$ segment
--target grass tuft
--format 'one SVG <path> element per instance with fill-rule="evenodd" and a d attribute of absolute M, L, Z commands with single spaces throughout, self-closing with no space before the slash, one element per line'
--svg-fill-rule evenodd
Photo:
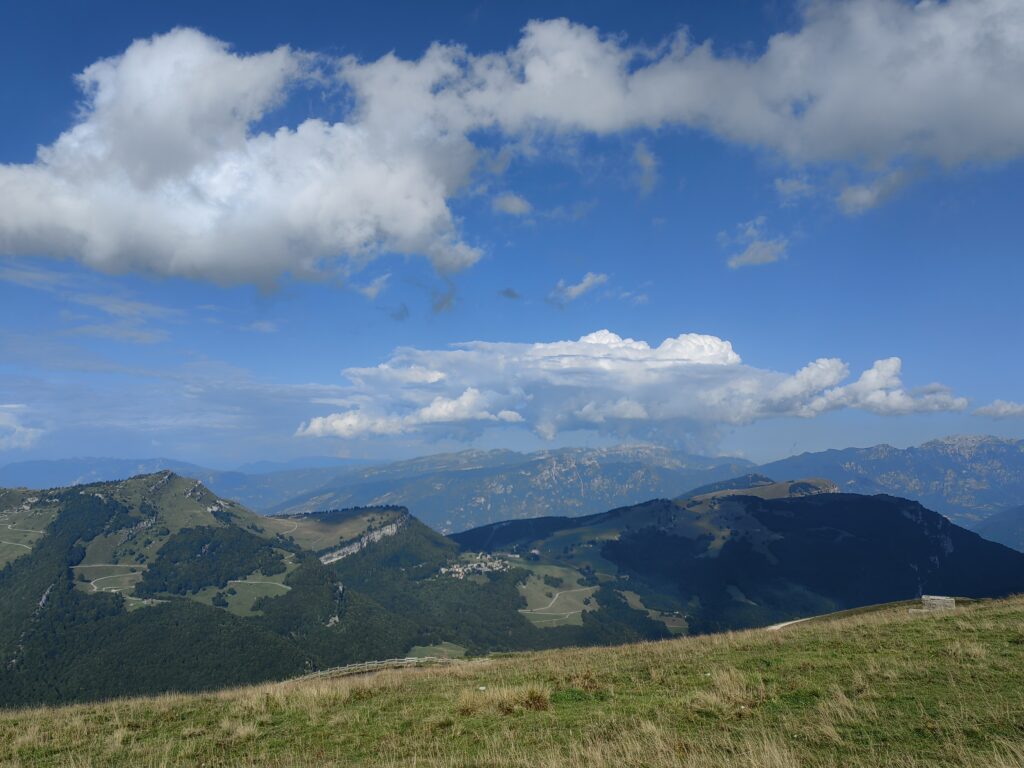
<path fill-rule="evenodd" d="M 493 687 L 481 686 L 476 689 L 462 691 L 458 699 L 457 710 L 459 714 L 466 716 L 485 714 L 514 715 L 529 711 L 543 711 L 551 708 L 551 692 L 547 687 L 533 684 L 526 685 Z"/>

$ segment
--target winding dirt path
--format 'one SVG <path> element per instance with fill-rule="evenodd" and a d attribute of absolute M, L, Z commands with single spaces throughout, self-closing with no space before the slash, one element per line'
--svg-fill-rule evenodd
<path fill-rule="evenodd" d="M 6 526 L 10 530 L 21 532 L 27 532 L 39 534 L 45 534 L 45 531 L 36 530 L 32 529 L 27 529 L 15 528 L 13 523 Z"/>
<path fill-rule="evenodd" d="M 548 623 L 554 623 L 568 619 L 570 616 L 582 613 L 582 609 L 575 611 L 571 611 L 566 613 L 544 614 L 537 614 L 539 615 L 550 616 L 551 618 L 537 620 L 533 620 L 533 624 L 537 626 Z"/>
<path fill-rule="evenodd" d="M 290 586 L 276 582 L 251 580 L 228 580 L 228 583 L 243 584 L 265 584 L 277 586 L 289 591 L 292 589 Z"/>
<path fill-rule="evenodd" d="M 98 578 L 89 582 L 94 592 L 105 591 L 116 592 L 129 587 L 110 588 L 112 589 L 102 590 L 96 587 L 97 583 L 104 580 L 114 578 L 123 578 L 129 575 L 134 575 L 134 573 L 115 574 Z"/>
<path fill-rule="evenodd" d="M 766 631 L 777 631 L 789 626 L 807 621 L 814 617 L 807 617 L 803 618 L 779 623 L 765 627 Z"/>
<path fill-rule="evenodd" d="M 591 590 L 595 587 L 584 587 L 575 589 L 562 591 L 555 593 L 548 605 L 535 609 L 520 609 L 520 612 L 527 613 L 541 613 L 551 608 L 561 595 L 570 593 Z"/>
<path fill-rule="evenodd" d="M 120 567 L 144 569 L 146 566 L 137 564 L 117 563 L 101 563 L 97 564 L 83 564 L 70 566 L 72 569 L 102 567 Z M 123 573 L 118 575 L 124 575 Z"/>

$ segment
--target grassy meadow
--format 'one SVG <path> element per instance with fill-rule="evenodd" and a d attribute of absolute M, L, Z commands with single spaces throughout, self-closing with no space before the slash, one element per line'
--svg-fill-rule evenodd
<path fill-rule="evenodd" d="M 178 694 L 63 707 L 0 711 L 0 764 L 7 766 L 237 766 L 345 765 L 349 766 L 638 767 L 749 768 L 970 766 L 976 768 L 1024 767 L 1024 598 L 975 603 L 944 614 L 910 615 L 905 607 L 789 626 L 779 631 L 758 630 L 609 648 L 579 649 L 501 656 L 443 667 L 386 671 L 364 676 L 291 681 L 199 695 Z"/>

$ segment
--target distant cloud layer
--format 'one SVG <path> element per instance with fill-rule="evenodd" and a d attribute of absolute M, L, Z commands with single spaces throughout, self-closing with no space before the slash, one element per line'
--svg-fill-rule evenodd
<path fill-rule="evenodd" d="M 547 440 L 571 429 L 591 429 L 618 436 L 674 438 L 719 425 L 738 425 L 774 417 L 812 417 L 839 409 L 858 409 L 882 415 L 964 410 L 968 401 L 935 384 L 914 392 L 903 388 L 900 358 L 881 359 L 851 382 L 848 364 L 836 358 L 821 358 L 790 374 L 745 366 L 729 342 L 714 336 L 689 334 L 667 339 L 656 347 L 603 330 L 572 341 L 535 344 L 467 342 L 446 350 L 400 349 L 378 367 L 346 369 L 351 385 L 347 396 L 330 401 L 342 410 L 308 420 L 297 429 L 302 436 L 354 438 L 433 431 L 438 436 L 456 435 L 496 425 L 521 424 Z"/>
<path fill-rule="evenodd" d="M 836 202 L 848 213 L 867 211 L 899 186 L 901 164 L 924 161 L 949 166 L 1006 161 L 1024 155 L 1024 6 L 1016 0 L 957 0 L 911 4 L 894 0 L 857 0 L 842 3 L 810 2 L 798 30 L 773 36 L 757 57 L 719 52 L 681 32 L 649 49 L 563 19 L 529 23 L 513 49 L 475 56 L 459 45 L 434 44 L 419 60 L 403 60 L 390 53 L 373 62 L 313 55 L 286 48 L 252 55 L 233 54 L 224 43 L 187 28 L 133 43 L 122 55 L 98 61 L 77 77 L 85 98 L 76 122 L 30 164 L 0 166 L 0 251 L 74 257 L 100 270 L 134 270 L 228 282 L 270 283 L 285 272 L 302 277 L 354 272 L 384 251 L 427 257 L 440 272 L 462 269 L 479 260 L 482 251 L 460 231 L 449 201 L 468 184 L 484 152 L 473 139 L 481 130 L 512 146 L 526 146 L 536 136 L 581 133 L 605 135 L 677 125 L 705 131 L 726 141 L 771 150 L 799 169 L 809 164 L 852 163 L 874 177 L 843 191 Z M 315 88 L 348 112 L 337 122 L 309 118 L 295 126 L 275 123 L 274 111 L 299 87 Z M 658 161 L 642 141 L 634 149 L 640 190 L 654 189 Z M 752 245 L 733 265 L 765 263 L 779 257 L 779 245 Z M 518 216 L 530 211 L 526 200 L 507 194 L 494 200 L 495 210 Z M 808 191 L 788 182 L 779 191 L 792 198 Z"/>
<path fill-rule="evenodd" d="M 1024 404 L 1011 401 L 1001 400 L 996 400 L 989 405 L 978 408 L 975 412 L 976 415 L 984 416 L 996 419 L 1019 418 L 1024 418 Z"/>
<path fill-rule="evenodd" d="M 30 447 L 42 436 L 43 430 L 38 428 L 26 426 L 22 421 L 21 416 L 25 409 L 25 405 L 17 404 L 0 404 L 0 451 Z"/>

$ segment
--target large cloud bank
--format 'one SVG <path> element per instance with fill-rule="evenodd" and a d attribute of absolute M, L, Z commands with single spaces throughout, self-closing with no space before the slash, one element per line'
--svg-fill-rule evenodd
<path fill-rule="evenodd" d="M 851 382 L 848 364 L 836 358 L 817 359 L 791 375 L 744 365 L 729 342 L 713 336 L 686 333 L 655 346 L 602 330 L 573 341 L 534 344 L 469 342 L 444 350 L 399 349 L 385 362 L 373 368 L 346 369 L 351 386 L 346 396 L 332 402 L 343 410 L 307 421 L 297 431 L 301 436 L 355 438 L 421 433 L 445 435 L 516 423 L 547 439 L 567 429 L 589 429 L 616 435 L 681 437 L 690 432 L 723 424 L 736 425 L 778 416 L 812 417 L 838 409 L 858 409 L 882 415 L 963 410 L 968 403 L 937 384 L 912 393 L 902 386 L 900 358 L 881 359 Z"/>
<path fill-rule="evenodd" d="M 0 252 L 69 256 L 108 271 L 138 270 L 231 282 L 269 282 L 284 272 L 306 277 L 330 271 L 352 272 L 384 251 L 427 257 L 442 272 L 474 263 L 482 254 L 462 233 L 449 202 L 466 187 L 483 152 L 478 136 L 520 148 L 540 136 L 585 132 L 600 135 L 677 125 L 706 131 L 724 140 L 767 149 L 794 165 L 851 163 L 891 179 L 901 164 L 925 161 L 950 166 L 1003 161 L 1024 153 L 1024 5 L 1016 0 L 956 0 L 913 4 L 890 0 L 807 3 L 799 29 L 772 37 L 758 56 L 722 52 L 681 32 L 649 49 L 564 19 L 527 24 L 515 48 L 478 56 L 457 45 L 434 45 L 417 61 L 388 55 L 372 62 L 316 56 L 285 48 L 244 56 L 196 30 L 181 29 L 133 44 L 121 55 L 94 63 L 77 77 L 84 97 L 76 122 L 30 164 L 0 166 Z M 297 87 L 318 89 L 340 120 L 313 119 L 286 125 L 276 110 Z M 862 195 L 843 204 L 860 211 L 867 204 Z"/>

